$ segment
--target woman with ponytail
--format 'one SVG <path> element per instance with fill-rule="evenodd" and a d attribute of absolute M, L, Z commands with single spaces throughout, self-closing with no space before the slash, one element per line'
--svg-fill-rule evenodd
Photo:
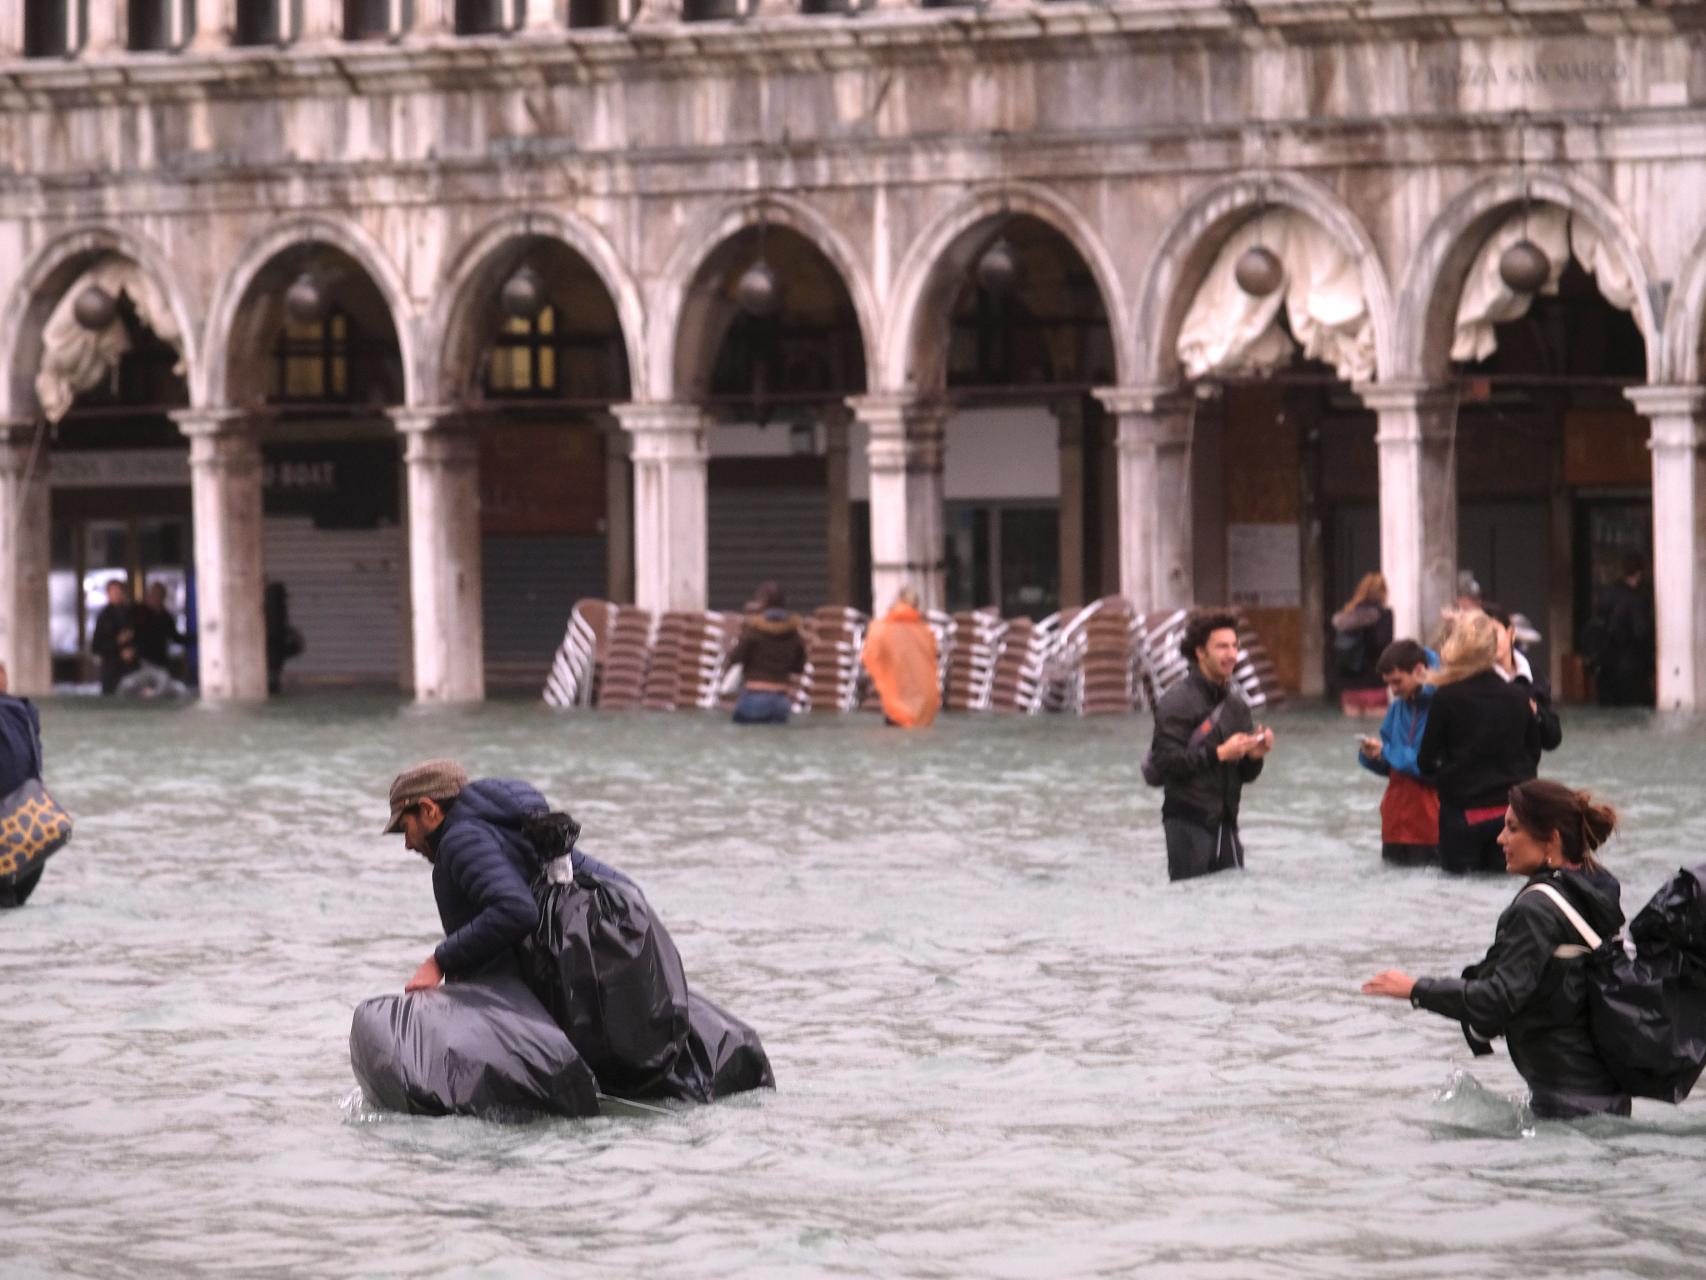
<path fill-rule="evenodd" d="M 1437 786 L 1440 800 L 1439 862 L 1446 872 L 1500 871 L 1504 864 L 1498 844 L 1510 787 L 1535 777 L 1541 747 L 1538 716 L 1524 686 L 1510 683 L 1495 670 L 1499 638 L 1496 623 L 1482 612 L 1460 614 L 1442 645 L 1442 671 L 1416 756 L 1422 775 Z"/>
<path fill-rule="evenodd" d="M 1503 1034 L 1515 1067 L 1531 1087 L 1534 1115 L 1558 1119 L 1598 1113 L 1629 1115 L 1630 1102 L 1597 1053 L 1589 1030 L 1583 957 L 1590 948 L 1555 893 L 1603 940 L 1616 934 L 1623 925 L 1619 882 L 1599 863 L 1596 853 L 1616 828 L 1616 813 L 1587 794 L 1548 780 L 1532 780 L 1512 787 L 1499 841 L 1508 873 L 1525 877 L 1526 883 L 1499 918 L 1492 947 L 1482 961 L 1465 970 L 1462 978 L 1412 977 L 1398 970 L 1383 971 L 1362 986 L 1363 993 L 1398 998 L 1460 1022 L 1475 1054 L 1491 1053 L 1487 1040 Z"/>

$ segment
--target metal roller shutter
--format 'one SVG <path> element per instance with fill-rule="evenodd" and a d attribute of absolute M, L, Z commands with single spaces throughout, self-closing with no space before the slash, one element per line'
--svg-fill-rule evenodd
<path fill-rule="evenodd" d="M 803 613 L 828 601 L 828 499 L 824 487 L 712 485 L 708 492 L 709 608 L 735 611 L 748 601 L 757 583 L 773 579 L 784 589 L 789 608 Z"/>
<path fill-rule="evenodd" d="M 316 529 L 309 516 L 277 516 L 263 521 L 264 572 L 267 579 L 287 586 L 290 620 L 305 638 L 304 652 L 286 665 L 284 678 L 316 677 L 395 681 L 399 678 L 406 588 L 404 580 L 405 546 L 403 529 L 395 525 L 369 529 Z"/>
<path fill-rule="evenodd" d="M 485 535 L 482 540 L 482 575 L 484 647 L 488 664 L 536 663 L 541 680 L 562 640 L 574 602 L 584 597 L 601 598 L 606 595 L 606 538 L 601 535 Z"/>

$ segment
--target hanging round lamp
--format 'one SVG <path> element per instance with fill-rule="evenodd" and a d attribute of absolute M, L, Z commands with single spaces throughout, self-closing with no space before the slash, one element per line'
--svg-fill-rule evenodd
<path fill-rule="evenodd" d="M 1498 270 L 1501 281 L 1516 293 L 1531 294 L 1543 288 L 1551 274 L 1551 264 L 1544 251 L 1532 241 L 1525 237 L 1508 246 L 1499 257 Z"/>
<path fill-rule="evenodd" d="M 1283 264 L 1276 254 L 1259 243 L 1242 252 L 1234 266 L 1234 278 L 1241 290 L 1253 297 L 1266 297 L 1280 288 L 1284 281 L 1285 271 Z"/>
<path fill-rule="evenodd" d="M 999 236 L 978 259 L 976 267 L 977 280 L 982 288 L 996 297 L 1004 297 L 1015 291 L 1019 285 L 1022 268 L 1017 255 L 1005 236 Z"/>
<path fill-rule="evenodd" d="M 735 289 L 735 301 L 742 311 L 756 318 L 765 318 L 775 315 L 781 308 L 781 284 L 774 270 L 763 258 L 758 258 L 738 279 Z"/>
<path fill-rule="evenodd" d="M 504 313 L 511 318 L 531 321 L 539 315 L 545 305 L 545 292 L 543 279 L 534 268 L 523 265 L 503 285 L 500 296 L 500 304 Z"/>
<path fill-rule="evenodd" d="M 73 304 L 73 315 L 78 324 L 88 331 L 97 332 L 104 330 L 112 323 L 117 314 L 117 300 L 107 290 L 95 285 L 89 285 L 79 293 Z"/>
<path fill-rule="evenodd" d="M 326 305 L 322 290 L 311 272 L 304 271 L 289 285 L 284 297 L 284 306 L 289 319 L 298 324 L 307 325 L 318 323 L 324 318 Z"/>

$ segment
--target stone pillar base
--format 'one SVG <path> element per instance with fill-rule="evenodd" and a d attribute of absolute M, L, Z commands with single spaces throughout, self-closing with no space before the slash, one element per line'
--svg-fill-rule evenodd
<path fill-rule="evenodd" d="M 922 609 L 946 608 L 945 587 L 943 497 L 944 425 L 948 407 L 939 400 L 920 400 L 910 396 L 877 394 L 849 399 L 848 405 L 869 430 L 868 442 L 873 614 L 880 616 L 894 604 L 901 590 L 910 586 L 918 593 Z"/>
<path fill-rule="evenodd" d="M 1187 389 L 1174 387 L 1114 387 L 1094 392 L 1117 421 L 1116 448 L 1118 475 L 1121 592 L 1140 612 L 1189 607 L 1195 602 L 1191 468 L 1191 444 L 1195 402 Z"/>

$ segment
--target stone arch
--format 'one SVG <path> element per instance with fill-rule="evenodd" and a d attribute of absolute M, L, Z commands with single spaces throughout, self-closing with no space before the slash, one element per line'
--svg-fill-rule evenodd
<path fill-rule="evenodd" d="M 1169 224 L 1146 271 L 1136 314 L 1139 352 L 1134 364 L 1139 382 L 1170 386 L 1182 377 L 1175 349 L 1181 326 L 1197 292 L 1227 236 L 1266 205 L 1289 208 L 1313 220 L 1350 251 L 1357 262 L 1374 337 L 1377 366 L 1383 378 L 1391 366 L 1395 323 L 1391 287 L 1378 251 L 1363 225 L 1335 193 L 1312 179 L 1291 173 L 1265 172 L 1224 180 L 1199 193 Z"/>
<path fill-rule="evenodd" d="M 207 316 L 207 350 L 199 382 L 192 385 L 192 404 L 214 408 L 231 404 L 231 361 L 242 343 L 235 341 L 241 309 L 261 275 L 292 249 L 319 243 L 340 250 L 358 265 L 378 291 L 389 312 L 398 343 L 403 375 L 405 403 L 419 403 L 420 391 L 434 382 L 420 366 L 423 348 L 419 335 L 419 322 L 400 271 L 375 238 L 353 221 L 314 215 L 281 222 L 250 245 L 220 283 Z M 256 335 L 246 332 L 243 336 L 251 341 Z"/>
<path fill-rule="evenodd" d="M 453 403 L 462 395 L 469 370 L 469 323 L 479 303 L 479 292 L 496 270 L 506 248 L 521 239 L 549 239 L 568 247 L 588 264 L 614 303 L 630 370 L 633 399 L 645 400 L 646 344 L 645 315 L 638 288 L 607 238 L 594 225 L 571 213 L 553 211 L 510 213 L 486 225 L 461 248 L 444 273 L 443 284 L 423 323 L 423 348 L 431 352 L 430 380 L 423 380 L 422 387 L 436 403 Z"/>
<path fill-rule="evenodd" d="M 1698 385 L 1706 371 L 1701 345 L 1706 341 L 1706 234 L 1704 232 L 1679 271 L 1663 323 L 1663 353 L 1662 378 L 1655 372 L 1650 373 L 1649 380 L 1689 385 Z"/>
<path fill-rule="evenodd" d="M 1573 176 L 1552 172 L 1509 173 L 1489 177 L 1463 191 L 1440 213 L 1426 233 L 1408 271 L 1400 296 L 1393 372 L 1386 380 L 1439 380 L 1447 377 L 1454 322 L 1463 280 L 1482 245 L 1504 217 L 1524 203 L 1552 203 L 1589 220 L 1636 284 L 1634 318 L 1646 345 L 1648 382 L 1661 381 L 1667 363 L 1660 339 L 1662 318 L 1655 311 L 1651 286 L 1654 275 L 1646 249 L 1624 213 L 1595 187 Z"/>
<path fill-rule="evenodd" d="M 7 376 L 0 386 L 0 420 L 34 416 L 39 410 L 33 385 L 41 350 L 40 330 L 64 292 L 95 257 L 110 252 L 130 259 L 150 275 L 171 307 L 182 338 L 186 378 L 192 397 L 203 365 L 201 339 L 182 294 L 176 286 L 181 277 L 165 253 L 146 238 L 118 228 L 102 225 L 72 229 L 46 242 L 27 261 L 14 286 L 10 300 L 0 318 L 0 350 L 6 361 Z"/>
<path fill-rule="evenodd" d="M 746 198 L 690 225 L 667 263 L 656 292 L 655 331 L 670 340 L 651 344 L 647 384 L 658 401 L 668 400 L 678 396 L 677 360 L 692 292 L 704 266 L 731 237 L 763 223 L 785 228 L 804 238 L 824 256 L 848 292 L 858 324 L 865 357 L 867 387 L 873 384 L 877 308 L 867 269 L 846 238 L 818 211 L 793 197 L 770 193 Z"/>
<path fill-rule="evenodd" d="M 1024 183 L 988 187 L 975 192 L 937 217 L 915 242 L 897 273 L 884 326 L 875 388 L 939 391 L 945 380 L 945 354 L 938 343 L 932 353 L 923 335 L 944 328 L 967 271 L 986 243 L 976 230 L 1014 214 L 1031 216 L 1062 236 L 1091 270 L 1112 332 L 1117 379 L 1124 384 L 1130 367 L 1131 321 L 1116 267 L 1097 229 L 1078 209 L 1053 192 L 1034 184 Z M 928 323 L 933 316 L 941 325 Z"/>

